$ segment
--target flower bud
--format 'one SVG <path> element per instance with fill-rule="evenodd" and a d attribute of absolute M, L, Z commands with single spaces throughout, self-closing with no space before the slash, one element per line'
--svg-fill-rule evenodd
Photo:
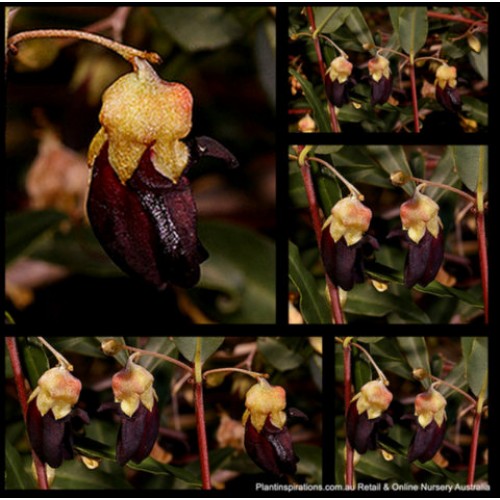
<path fill-rule="evenodd" d="M 380 104 L 384 104 L 390 97 L 392 90 L 392 78 L 389 60 L 382 56 L 378 55 L 368 61 L 368 68 L 370 76 L 371 96 L 371 105 Z"/>
<path fill-rule="evenodd" d="M 271 386 L 264 378 L 259 378 L 258 383 L 251 387 L 247 393 L 245 403 L 246 409 L 242 420 L 245 427 L 245 448 L 248 454 L 257 465 L 267 472 L 277 475 L 294 474 L 296 470 L 296 464 L 298 460 L 293 450 L 291 436 L 286 424 L 287 416 L 285 412 L 286 404 L 286 392 L 281 386 Z"/>
<path fill-rule="evenodd" d="M 460 96 L 457 87 L 457 71 L 456 67 L 450 66 L 443 64 L 437 68 L 436 73 L 435 85 L 436 87 L 436 99 L 444 108 L 451 112 L 458 112 L 461 110 L 462 104 Z"/>
<path fill-rule="evenodd" d="M 89 422 L 87 414 L 81 410 L 73 410 L 73 407 L 78 401 L 82 385 L 80 381 L 76 378 L 63 366 L 58 366 L 47 371 L 41 376 L 35 389 L 28 400 L 27 421 L 28 436 L 33 449 L 41 461 L 54 468 L 59 467 L 64 459 L 69 459 L 73 457 L 73 444 L 71 420 L 77 417 L 85 423 Z"/>
<path fill-rule="evenodd" d="M 331 62 L 325 76 L 325 89 L 327 97 L 334 106 L 341 107 L 349 102 L 348 90 L 351 85 L 350 78 L 353 65 L 343 56 L 339 56 Z"/>

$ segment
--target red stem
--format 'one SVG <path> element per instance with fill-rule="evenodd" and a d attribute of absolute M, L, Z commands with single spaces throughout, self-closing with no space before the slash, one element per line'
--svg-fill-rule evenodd
<path fill-rule="evenodd" d="M 318 37 L 313 39 L 316 53 L 318 60 L 319 67 L 322 78 L 323 84 L 325 81 L 326 75 L 324 63 L 322 55 L 320 41 Z M 339 133 L 340 129 L 335 111 L 335 108 L 328 99 L 327 99 L 330 116 L 331 128 L 332 126 L 332 132 Z M 306 7 L 306 9 L 310 25 L 313 33 L 315 32 L 316 28 L 313 7 Z"/>
<path fill-rule="evenodd" d="M 472 24 L 487 25 L 488 23 L 484 21 L 480 21 L 454 15 L 431 11 L 428 11 L 428 17 L 436 18 L 446 20 L 465 23 L 466 24 Z"/>
<path fill-rule="evenodd" d="M 464 9 L 473 15 L 480 18 L 482 20 L 486 19 L 486 17 L 482 14 L 478 12 L 474 9 L 470 7 L 463 7 Z"/>
<path fill-rule="evenodd" d="M 468 468 L 467 481 L 467 485 L 471 487 L 474 483 L 475 469 L 476 468 L 477 452 L 479 438 L 479 434 L 481 419 L 481 413 L 476 411 L 475 413 L 472 431 L 472 438 L 470 448 L 470 454 Z"/>
<path fill-rule="evenodd" d="M 287 113 L 292 115 L 295 114 L 304 114 L 311 113 L 311 108 L 297 108 L 293 109 L 289 109 Z"/>
<path fill-rule="evenodd" d="M 412 102 L 414 122 L 414 129 L 415 133 L 420 133 L 419 115 L 418 104 L 417 91 L 416 86 L 415 71 L 414 64 L 410 63 L 409 65 L 411 86 Z"/>
<path fill-rule="evenodd" d="M 16 341 L 15 337 L 6 337 L 6 343 L 13 371 L 15 383 L 22 412 L 25 423 L 26 425 L 26 420 L 28 404 L 27 402 L 28 398 L 25 386 L 25 379 L 22 370 L 22 368 Z M 32 455 L 35 466 L 38 485 L 40 489 L 45 490 L 49 489 L 45 466 L 32 449 Z"/>
<path fill-rule="evenodd" d="M 205 422 L 205 417 L 203 399 L 203 392 L 202 383 L 195 382 L 194 386 L 195 408 L 197 428 L 198 442 L 202 484 L 202 489 L 207 490 L 211 490 L 210 469 L 208 451 Z"/>
<path fill-rule="evenodd" d="M 317 242 L 319 250 L 321 247 L 321 221 L 319 213 L 319 209 L 314 188 L 314 185 L 309 163 L 306 161 L 304 165 L 300 167 L 309 204 L 310 212 Z M 332 283 L 327 274 L 325 274 L 326 281 L 331 301 L 332 317 L 335 324 L 343 324 L 344 322 L 343 314 L 337 287 Z M 299 146 L 299 152 L 304 148 Z"/>
<path fill-rule="evenodd" d="M 345 411 L 346 425 L 349 406 L 351 399 L 351 347 L 350 344 L 343 347 L 344 375 L 344 397 Z M 353 450 L 347 438 L 346 439 L 345 443 L 346 447 L 345 481 L 346 487 L 353 488 L 354 486 L 354 466 L 353 461 L 354 455 Z"/>
<path fill-rule="evenodd" d="M 483 295 L 484 307 L 484 320 L 485 324 L 489 324 L 489 293 L 488 270 L 489 269 L 488 262 L 487 247 L 485 223 L 484 211 L 478 211 L 476 216 L 477 226 L 477 233 L 480 265 L 481 279 Z"/>

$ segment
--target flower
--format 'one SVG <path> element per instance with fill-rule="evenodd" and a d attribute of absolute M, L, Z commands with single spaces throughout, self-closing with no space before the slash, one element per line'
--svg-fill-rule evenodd
<path fill-rule="evenodd" d="M 408 460 L 411 462 L 418 460 L 425 462 L 429 460 L 437 453 L 443 442 L 446 429 L 446 413 L 445 408 L 447 403 L 445 398 L 431 386 L 427 392 L 418 394 L 415 400 L 415 414 L 417 422 L 417 429 L 409 448 L 408 455 Z"/>
<path fill-rule="evenodd" d="M 416 283 L 425 286 L 435 278 L 444 258 L 444 241 L 441 221 L 438 215 L 439 205 L 429 197 L 420 193 L 419 186 L 411 199 L 402 204 L 400 208 L 400 214 L 403 230 L 407 231 L 406 238 L 409 245 L 409 249 L 405 265 L 404 280 L 406 287 L 413 287 Z"/>
<path fill-rule="evenodd" d="M 100 407 L 99 411 L 111 408 L 116 410 L 121 421 L 116 450 L 117 463 L 124 465 L 130 460 L 139 463 L 150 455 L 159 431 L 159 412 L 156 393 L 153 387 L 154 376 L 143 367 L 135 363 L 129 358 L 126 367 L 114 375 L 112 381 L 112 387 L 114 395 L 115 403 L 106 403 Z"/>
<path fill-rule="evenodd" d="M 126 272 L 142 279 L 161 290 L 172 284 L 184 287 L 192 287 L 199 281 L 200 264 L 208 257 L 197 236 L 196 225 L 196 207 L 186 174 L 204 155 L 221 159 L 232 166 L 238 164 L 232 154 L 213 139 L 202 137 L 183 141 L 190 131 L 193 99 L 189 90 L 181 84 L 163 81 L 146 61 L 135 58 L 136 71 L 123 76 L 107 89 L 103 96 L 103 105 L 99 117 L 102 126 L 89 147 L 88 160 L 92 173 L 87 203 L 88 216 L 97 238 L 115 263 Z"/>
<path fill-rule="evenodd" d="M 59 467 L 65 459 L 70 459 L 74 457 L 71 419 L 78 418 L 88 425 L 89 420 L 85 411 L 77 409 L 73 410 L 73 407 L 78 401 L 82 385 L 80 381 L 76 378 L 62 365 L 48 370 L 38 380 L 37 387 L 32 393 L 28 401 L 27 418 L 27 427 L 29 439 L 32 447 L 39 459 L 53 468 Z"/>
<path fill-rule="evenodd" d="M 462 105 L 460 95 L 457 88 L 457 71 L 456 67 L 443 64 L 437 68 L 436 73 L 435 85 L 436 87 L 436 99 L 444 108 L 451 112 L 460 112 Z"/>
<path fill-rule="evenodd" d="M 332 60 L 329 67 L 326 72 L 325 79 L 325 89 L 327 97 L 334 106 L 341 107 L 349 102 L 349 98 L 348 93 L 351 83 L 349 78 L 352 72 L 353 65 L 349 62 L 345 56 L 339 56 Z"/>
<path fill-rule="evenodd" d="M 355 283 L 361 283 L 364 279 L 364 272 L 363 255 L 366 250 L 370 251 L 379 248 L 378 243 L 371 235 L 364 236 L 364 232 L 368 230 L 372 215 L 371 210 L 362 204 L 356 197 L 352 195 L 338 201 L 331 210 L 331 214 L 324 223 L 322 230 L 321 253 L 326 272 L 333 283 L 345 290 L 351 290 Z"/>
<path fill-rule="evenodd" d="M 257 383 L 247 391 L 245 404 L 246 408 L 242 421 L 245 428 L 245 437 L 244 442 L 246 451 L 255 463 L 265 471 L 276 475 L 295 474 L 298 459 L 293 450 L 291 435 L 286 424 L 287 420 L 286 407 L 286 392 L 281 386 L 272 386 L 263 378 L 259 378 Z"/>
<path fill-rule="evenodd" d="M 371 96 L 371 105 L 380 104 L 384 104 L 390 97 L 392 90 L 392 78 L 389 60 L 382 56 L 378 55 L 368 61 L 368 68 L 370 76 Z"/>
<path fill-rule="evenodd" d="M 392 418 L 386 412 L 393 398 L 392 394 L 381 380 L 377 380 L 366 383 L 350 402 L 347 415 L 347 424 L 346 429 L 348 442 L 358 453 L 363 454 L 370 450 L 376 450 L 378 434 L 385 428 L 393 425 Z"/>

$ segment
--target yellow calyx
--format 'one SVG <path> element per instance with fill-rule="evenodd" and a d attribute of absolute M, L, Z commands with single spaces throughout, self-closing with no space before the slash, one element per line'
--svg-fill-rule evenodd
<path fill-rule="evenodd" d="M 339 83 L 344 83 L 348 79 L 352 72 L 353 65 L 343 56 L 338 56 L 337 58 L 333 59 L 327 71 L 327 75 L 328 74 L 332 81 L 338 80 Z"/>
<path fill-rule="evenodd" d="M 377 82 L 383 77 L 390 79 L 390 65 L 389 60 L 382 56 L 378 55 L 368 61 L 368 68 L 370 76 Z"/>
<path fill-rule="evenodd" d="M 150 146 L 152 153 L 152 162 L 156 170 L 173 182 L 177 182 L 189 160 L 189 152 L 187 146 L 179 140 L 188 135 L 192 125 L 192 108 L 193 100 L 190 92 L 184 85 L 163 81 L 146 60 L 135 58 L 137 71 L 123 76 L 107 89 L 103 96 L 103 105 L 99 117 L 102 127 L 95 136 L 89 148 L 88 160 L 91 167 L 105 143 L 109 143 L 108 157 L 110 163 L 123 184 L 134 174 L 144 153 Z"/>
<path fill-rule="evenodd" d="M 28 403 L 36 397 L 36 405 L 42 417 L 51 409 L 55 419 L 58 420 L 65 417 L 71 412 L 72 408 L 78 401 L 82 385 L 80 381 L 75 377 L 64 367 L 60 366 L 48 370 L 38 379 L 37 387 L 30 396 Z"/>
<path fill-rule="evenodd" d="M 271 386 L 264 378 L 259 378 L 258 383 L 252 386 L 248 391 L 246 395 L 245 405 L 247 409 L 243 416 L 243 425 L 250 418 L 252 424 L 257 431 L 261 431 L 268 417 L 270 417 L 271 423 L 276 427 L 282 429 L 286 422 L 286 413 L 283 411 L 286 407 L 286 393 L 283 387 L 277 386 Z"/>
<path fill-rule="evenodd" d="M 325 222 L 324 227 L 330 224 L 330 233 L 335 243 L 341 238 L 345 237 L 348 247 L 360 241 L 364 233 L 368 230 L 372 215 L 371 210 L 360 202 L 355 196 L 349 196 L 338 201 L 331 210 L 331 214 Z"/>
<path fill-rule="evenodd" d="M 457 71 L 456 67 L 452 66 L 448 66 L 447 64 L 441 64 L 436 71 L 436 79 L 435 84 L 440 86 L 443 90 L 447 85 L 452 88 L 455 88 L 457 84 Z"/>
<path fill-rule="evenodd" d="M 427 195 L 423 195 L 417 188 L 412 198 L 401 205 L 400 210 L 400 216 L 402 223 L 403 229 L 408 231 L 408 235 L 411 240 L 418 244 L 427 230 L 429 231 L 434 238 L 437 238 L 442 227 L 442 223 L 438 215 L 439 209 L 439 205 Z"/>
<path fill-rule="evenodd" d="M 115 401 L 119 403 L 122 411 L 131 418 L 141 403 L 150 411 L 152 411 L 155 399 L 157 400 L 157 395 L 153 388 L 154 376 L 142 366 L 136 364 L 129 359 L 125 368 L 114 375 L 112 381 L 112 385 Z"/>
<path fill-rule="evenodd" d="M 415 414 L 418 418 L 419 423 L 423 428 L 427 427 L 434 419 L 438 426 L 441 426 L 446 418 L 445 408 L 447 404 L 446 399 L 437 391 L 432 387 L 425 393 L 418 394 L 415 400 Z"/>
<path fill-rule="evenodd" d="M 387 410 L 393 398 L 392 393 L 387 388 L 381 380 L 375 380 L 367 383 L 362 387 L 360 391 L 351 401 L 355 401 L 359 416 L 366 411 L 369 419 L 373 419 L 378 417 L 386 410 Z"/>

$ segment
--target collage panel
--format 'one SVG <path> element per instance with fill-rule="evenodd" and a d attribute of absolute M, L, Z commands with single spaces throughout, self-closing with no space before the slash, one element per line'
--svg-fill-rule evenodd
<path fill-rule="evenodd" d="M 276 156 L 276 99 L 275 90 L 276 11 L 268 6 L 60 6 L 54 7 L 40 5 L 8 9 L 9 49 L 6 68 L 6 256 L 6 309 L 11 321 L 23 326 L 71 326 L 77 317 L 80 326 L 106 322 L 116 327 L 162 324 L 166 317 L 182 326 L 202 323 L 275 324 Z"/>
<path fill-rule="evenodd" d="M 484 145 L 433 145 L 411 146 L 385 145 L 320 145 L 289 147 L 289 248 L 290 322 L 314 324 L 344 323 L 405 324 L 486 324 L 488 311 L 488 270 L 486 235 L 484 219 L 488 188 L 488 147 Z"/>
<path fill-rule="evenodd" d="M 452 135 L 468 133 L 486 133 L 488 129 L 488 36 L 489 14 L 488 7 L 416 6 L 349 6 L 332 4 L 311 6 L 295 5 L 288 7 L 288 71 L 289 75 L 288 128 L 289 132 L 409 133 L 441 134 L 443 130 Z"/>
<path fill-rule="evenodd" d="M 321 338 L 295 337 L 8 337 L 5 389 L 6 490 L 103 490 L 120 492 L 166 490 L 181 491 L 215 489 L 237 497 L 248 491 L 257 495 L 272 491 L 286 491 L 296 484 L 318 492 L 322 486 L 322 343 Z"/>

